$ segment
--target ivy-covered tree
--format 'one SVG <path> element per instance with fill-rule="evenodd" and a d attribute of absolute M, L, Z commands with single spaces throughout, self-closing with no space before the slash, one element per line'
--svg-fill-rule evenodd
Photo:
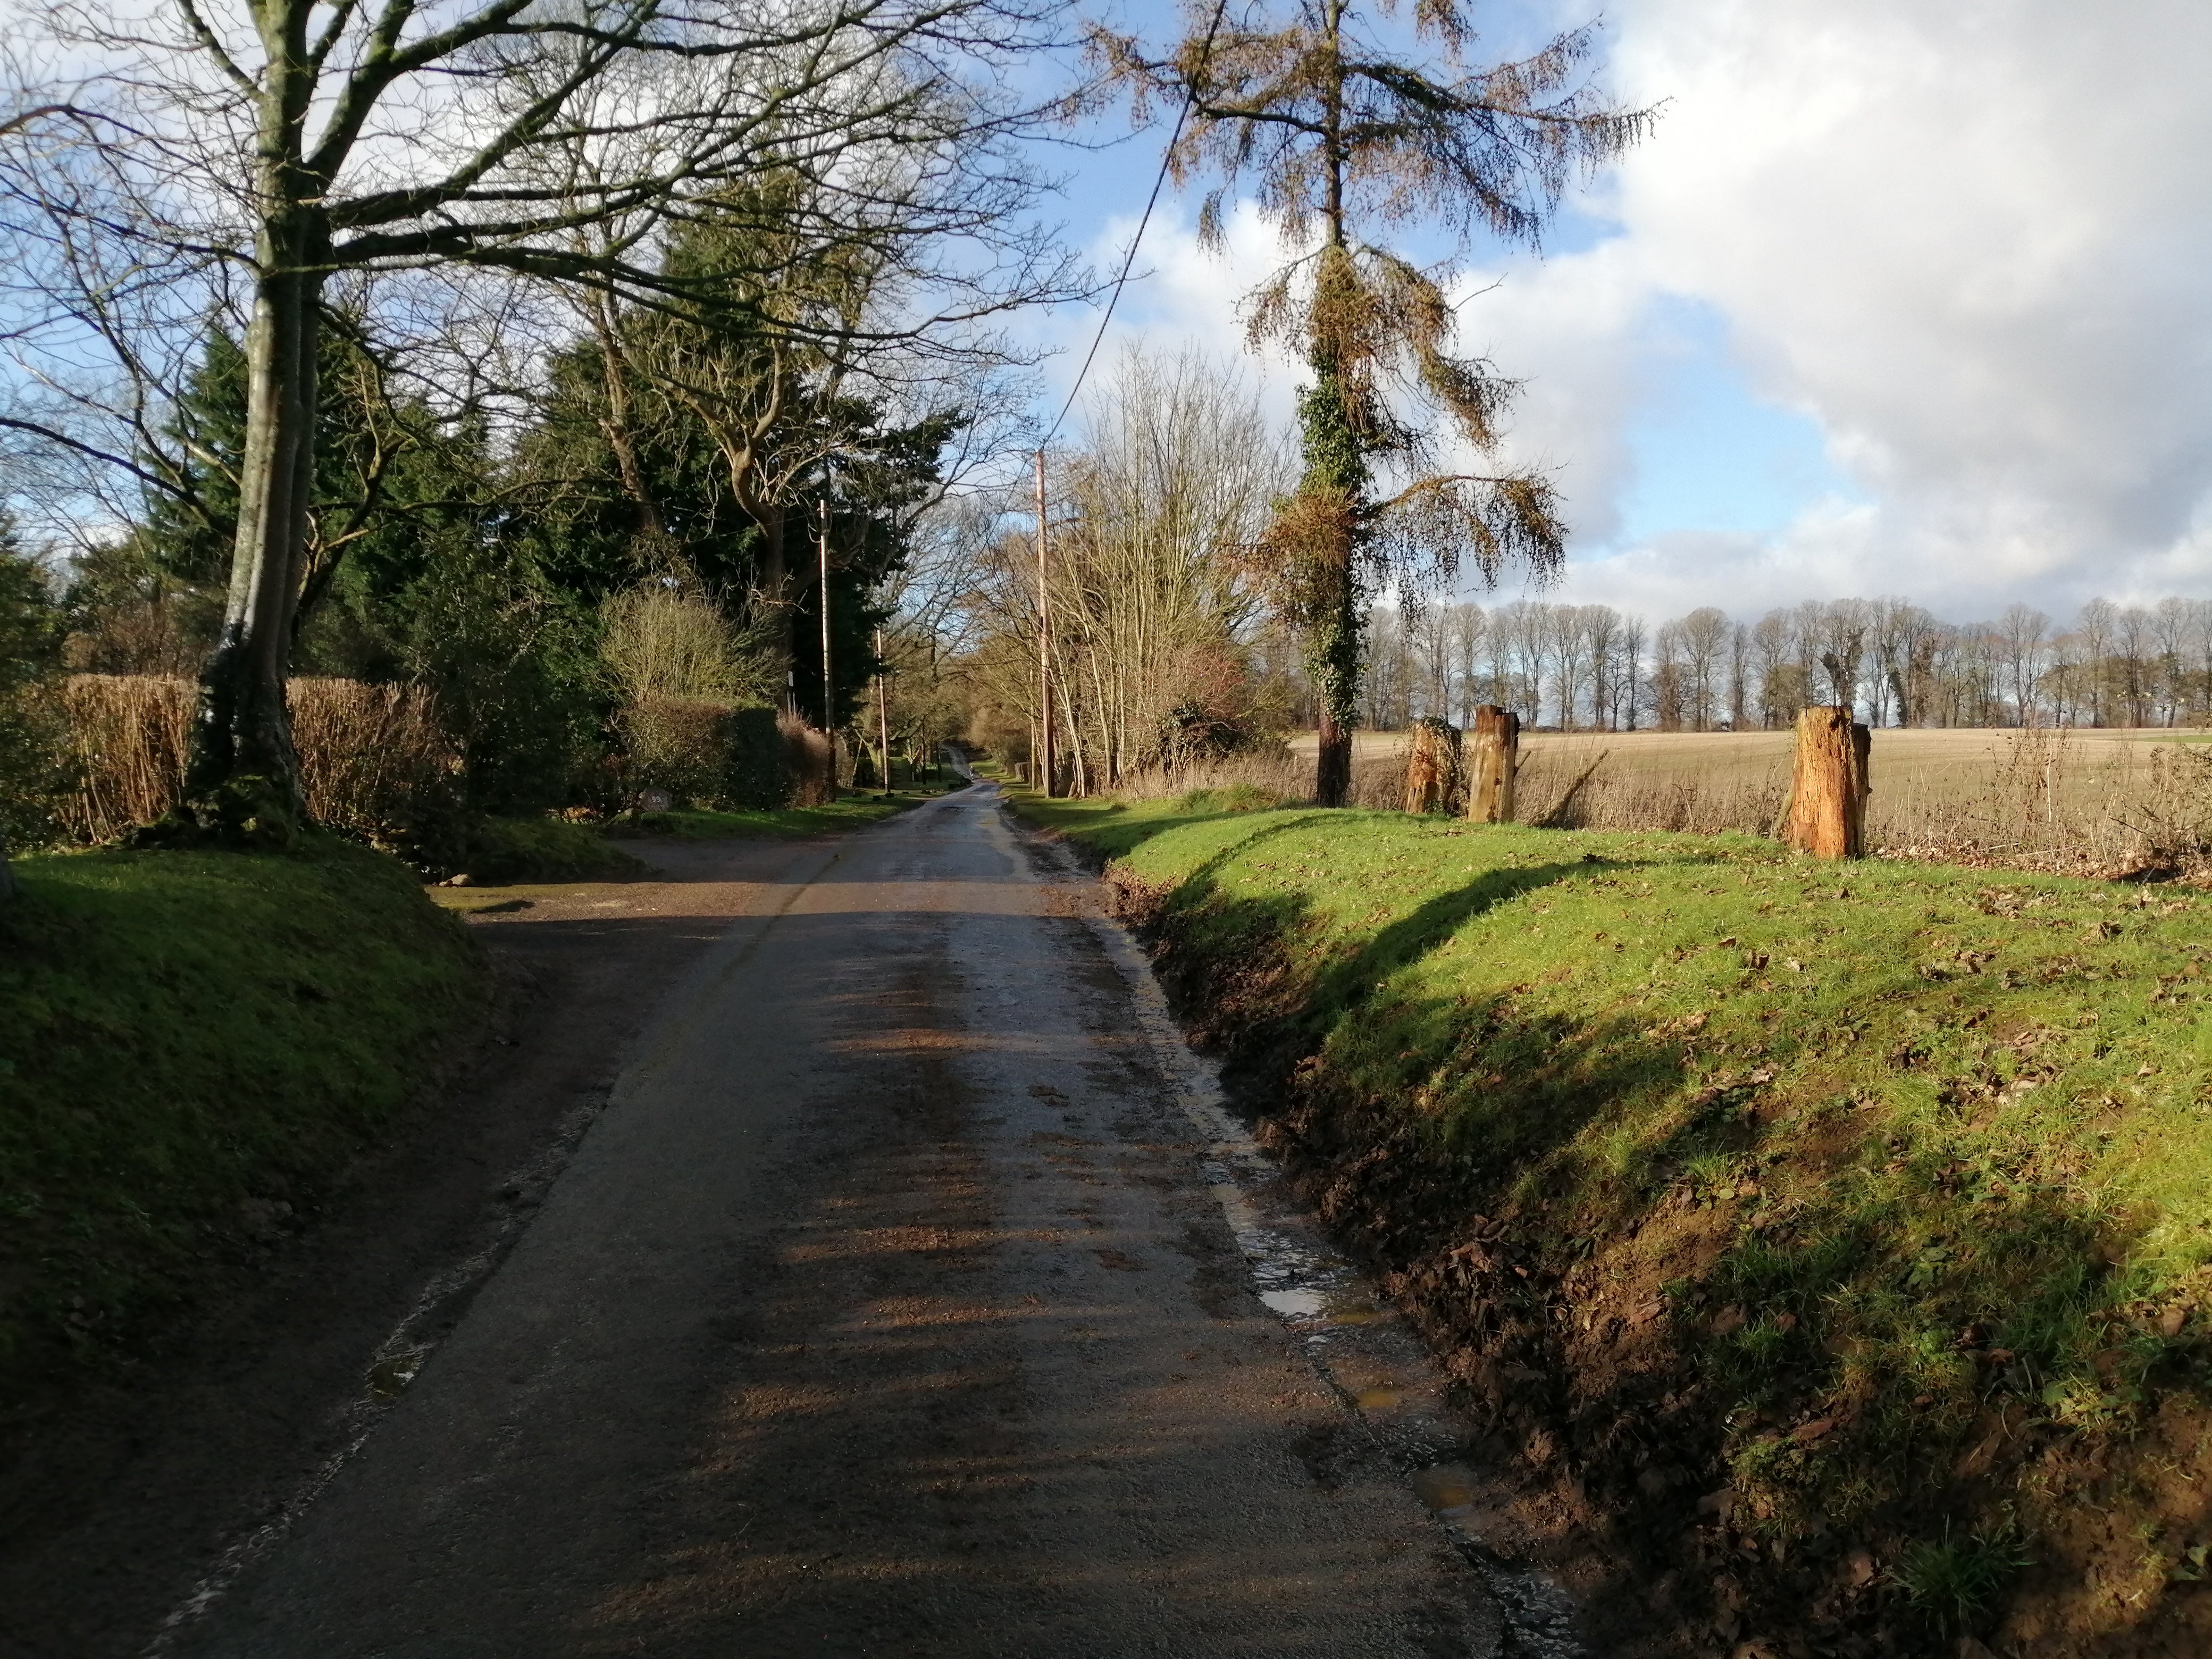
<path fill-rule="evenodd" d="M 1564 533 L 1552 484 L 1540 473 L 1484 466 L 1500 447 L 1499 419 L 1516 388 L 1485 361 L 1454 356 L 1450 264 L 1425 264 L 1381 240 L 1389 232 L 1449 235 L 1462 254 L 1476 233 L 1534 247 L 1572 176 L 1617 155 L 1646 131 L 1653 112 L 1619 108 L 1589 85 L 1593 30 L 1562 33 L 1534 57 L 1484 66 L 1471 62 L 1477 33 L 1460 0 L 1418 0 L 1407 21 L 1390 0 L 1298 0 L 1230 12 L 1192 0 L 1188 33 L 1165 58 L 1151 58 L 1135 38 L 1098 32 L 1093 50 L 1139 96 L 1188 101 L 1189 115 L 1170 159 L 1179 185 L 1205 174 L 1217 180 L 1200 211 L 1201 235 L 1218 246 L 1225 208 L 1240 191 L 1276 223 L 1293 256 L 1252 296 L 1249 338 L 1294 348 L 1312 375 L 1298 398 L 1304 476 L 1261 544 L 1259 563 L 1284 616 L 1299 630 L 1321 708 L 1316 799 L 1341 805 L 1348 790 L 1366 608 L 1381 586 L 1415 592 L 1470 563 L 1488 580 L 1516 562 L 1542 577 L 1562 561 Z M 1454 449 L 1470 453 L 1482 470 L 1448 470 Z M 1395 22 L 1411 40 L 1385 38 Z"/>

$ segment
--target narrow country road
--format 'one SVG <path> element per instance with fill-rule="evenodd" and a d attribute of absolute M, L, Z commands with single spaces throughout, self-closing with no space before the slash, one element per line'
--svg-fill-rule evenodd
<path fill-rule="evenodd" d="M 665 998 L 629 1069 L 527 1233 L 369 1438 L 289 1533 L 167 1650 L 226 1659 L 647 1654 L 656 1656 L 1446 1656 L 1492 1652 L 1497 1623 L 1481 1583 L 1396 1472 L 1346 1446 L 1343 1407 L 1258 1300 L 1200 1166 L 1200 1146 L 1130 1009 L 1130 988 L 1060 884 L 1038 872 L 986 786 L 793 858 L 777 902 L 732 923 Z"/>

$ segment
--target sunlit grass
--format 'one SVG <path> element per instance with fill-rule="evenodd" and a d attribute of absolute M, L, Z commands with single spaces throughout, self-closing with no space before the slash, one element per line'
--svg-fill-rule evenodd
<path fill-rule="evenodd" d="M 1180 963 L 1281 959 L 1290 975 L 1304 1097 L 1333 1099 L 1376 1136 L 1405 1135 L 1559 1266 L 1562 1297 L 1599 1312 L 1650 1241 L 1692 1226 L 1715 1241 L 1711 1258 L 1668 1297 L 1674 1340 L 1720 1388 L 1735 1480 L 1786 1532 L 1791 1517 L 1943 1501 L 1953 1442 L 1992 1407 L 2081 1429 L 2127 1433 L 2168 1390 L 2203 1390 L 2202 1330 L 2212 1285 L 2212 985 L 2203 897 L 2192 890 L 1904 863 L 1814 864 L 1753 837 L 1524 830 L 1370 811 L 1225 811 L 1219 800 L 1111 804 L 1024 800 L 1021 809 L 1121 859 L 1129 875 L 1169 895 L 1162 918 Z M 1927 1556 L 1910 1594 L 1955 1612 L 1976 1595 L 1957 1552 Z M 1799 1446 L 1775 1427 L 1816 1417 L 1834 1425 Z"/>
<path fill-rule="evenodd" d="M 803 836 L 856 828 L 899 813 L 945 792 L 939 787 L 906 787 L 886 792 L 872 790 L 848 792 L 834 802 L 811 806 L 733 811 L 702 809 L 683 809 L 644 813 L 612 822 L 605 832 L 617 836 L 665 836 L 679 839 L 702 839 Z"/>

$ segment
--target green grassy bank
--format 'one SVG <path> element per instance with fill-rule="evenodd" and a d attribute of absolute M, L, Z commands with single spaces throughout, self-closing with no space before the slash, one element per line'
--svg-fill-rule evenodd
<path fill-rule="evenodd" d="M 2212 1498 L 2204 1492 L 2212 1376 L 2212 898 L 2191 892 L 1897 863 L 1813 864 L 1754 838 L 1533 830 L 1372 812 L 1255 810 L 1259 799 L 1204 794 L 1173 803 L 1018 803 L 1104 855 L 1188 1019 L 1219 1046 L 1309 1191 L 1425 1322 L 1474 1401 L 1658 1592 L 1686 1650 L 1770 1639 L 1778 1651 L 1950 1653 L 1960 1631 L 2035 1655 L 2212 1652 Z"/>
<path fill-rule="evenodd" d="M 493 884 L 625 879 L 645 873 L 647 866 L 617 844 L 618 840 L 655 837 L 686 840 L 808 836 L 853 830 L 909 809 L 944 792 L 940 787 L 924 785 L 887 792 L 855 792 L 823 805 L 752 810 L 678 809 L 620 817 L 602 823 L 573 822 L 556 817 L 485 817 L 472 824 L 454 861 L 473 884 Z"/>
<path fill-rule="evenodd" d="M 681 839 L 812 836 L 858 828 L 914 807 L 945 792 L 943 787 L 924 785 L 881 793 L 873 790 L 848 793 L 832 803 L 812 806 L 734 811 L 687 809 L 645 813 L 613 822 L 605 831 L 615 836 L 665 836 Z"/>
<path fill-rule="evenodd" d="M 397 860 L 331 838 L 293 855 L 111 851 L 20 859 L 18 896 L 0 905 L 0 1406 L 14 1408 L 44 1382 L 128 1358 L 210 1279 L 251 1260 L 261 1243 L 312 1208 L 329 1179 L 406 1105 L 446 1039 L 481 1010 L 480 965 L 463 927 L 427 901 L 415 876 Z"/>
<path fill-rule="evenodd" d="M 543 816 L 536 818 L 485 817 L 471 828 L 459 867 L 473 882 L 495 884 L 622 879 L 641 873 L 646 866 L 629 854 L 611 843 L 598 827 Z"/>

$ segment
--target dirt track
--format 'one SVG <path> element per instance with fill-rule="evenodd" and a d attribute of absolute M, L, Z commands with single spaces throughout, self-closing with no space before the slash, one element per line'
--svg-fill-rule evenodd
<path fill-rule="evenodd" d="M 425 1178 L 451 1213 L 397 1214 L 387 1261 L 352 1262 L 344 1239 L 315 1240 L 290 1279 L 326 1304 L 316 1317 L 276 1303 L 240 1328 L 242 1361 L 191 1380 L 196 1406 L 156 1428 L 149 1455 L 116 1452 L 117 1487 L 41 1555 L 55 1572 L 88 1547 L 106 1556 L 127 1592 L 100 1601 L 93 1576 L 39 1593 L 47 1613 L 18 1652 L 134 1653 L 198 1584 L 209 1592 L 160 1645 L 186 1655 L 1475 1654 L 1495 1651 L 1498 1618 L 1482 1577 L 1297 1334 L 1261 1307 L 1200 1158 L 1210 1151 L 1140 1029 L 1128 981 L 978 789 L 833 844 L 666 850 L 688 879 L 543 893 L 479 923 L 503 961 L 534 964 L 538 1030 L 520 1031 L 519 1072 L 479 1093 L 465 1179 L 434 1134 L 380 1181 L 394 1201 Z M 393 1341 L 430 1243 L 458 1262 L 501 1230 L 519 1241 L 480 1291 L 465 1287 Z M 246 1516 L 280 1510 L 316 1462 L 360 1437 L 323 1489 L 240 1565 Z M 612 1080 L 611 1100 L 538 1205 L 526 1165 Z M 357 1407 L 363 1371 L 396 1402 L 379 1413 Z M 376 1258 L 375 1225 L 364 1213 L 352 1241 Z"/>

